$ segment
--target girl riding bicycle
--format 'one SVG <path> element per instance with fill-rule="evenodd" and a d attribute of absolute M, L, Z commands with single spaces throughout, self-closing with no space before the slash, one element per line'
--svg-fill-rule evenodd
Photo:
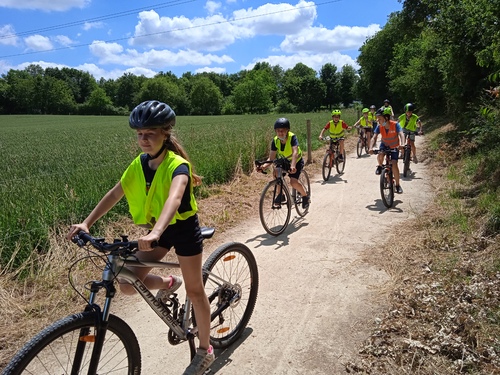
<path fill-rule="evenodd" d="M 286 118 L 280 118 L 274 123 L 274 128 L 276 135 L 271 143 L 271 148 L 268 160 L 270 162 L 276 159 L 277 156 L 285 158 L 290 161 L 290 167 L 289 171 L 290 183 L 302 196 L 302 207 L 305 209 L 309 207 L 309 196 L 299 180 L 301 172 L 304 167 L 304 162 L 298 140 L 295 134 L 290 131 L 290 121 Z M 257 167 L 257 170 L 265 169 L 266 165 L 265 163 L 264 165 Z"/>
<path fill-rule="evenodd" d="M 201 184 L 201 178 L 194 173 L 186 153 L 171 131 L 176 121 L 176 114 L 167 104 L 152 100 L 140 104 L 130 113 L 129 126 L 137 132 L 138 145 L 143 152 L 135 158 L 123 174 L 120 181 L 106 194 L 82 223 L 71 225 L 67 238 L 70 239 L 80 231 L 89 232 L 90 227 L 118 203 L 124 195 L 135 224 L 148 228 L 149 232 L 138 240 L 139 250 L 135 255 L 141 261 L 160 261 L 173 246 L 179 260 L 187 294 L 191 300 L 195 311 L 200 343 L 196 355 L 184 373 L 185 375 L 202 374 L 216 360 L 209 341 L 210 329 L 210 305 L 204 290 L 202 275 L 202 261 L 203 241 L 197 215 L 197 206 L 192 187 Z M 165 277 L 149 274 L 152 268 L 134 268 L 133 272 L 138 275 L 149 289 L 159 289 L 157 298 L 165 302 L 169 295 L 179 288 L 183 280 L 175 276 Z M 136 293 L 130 284 L 120 284 L 121 291 L 126 294 Z M 153 242 L 158 242 L 157 246 L 153 248 Z"/>

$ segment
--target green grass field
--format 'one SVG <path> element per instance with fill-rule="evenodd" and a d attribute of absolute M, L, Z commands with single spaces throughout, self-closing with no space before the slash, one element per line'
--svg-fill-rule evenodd
<path fill-rule="evenodd" d="M 128 117 L 86 116 L 0 116 L 0 126 L 2 133 L 0 148 L 4 161 L 0 167 L 0 265 L 3 269 L 11 260 L 14 267 L 22 263 L 32 251 L 43 251 L 48 247 L 48 229 L 67 228 L 70 223 L 79 222 L 87 215 L 106 192 L 120 179 L 122 173 L 131 161 L 140 151 L 136 143 L 134 131 L 128 128 Z M 246 172 L 252 170 L 254 159 L 266 157 L 274 134 L 273 123 L 280 116 L 289 117 L 293 132 L 297 134 L 302 150 L 307 151 L 307 136 L 306 121 L 311 120 L 312 148 L 316 149 L 321 145 L 317 138 L 321 129 L 330 118 L 329 112 L 322 113 L 275 115 L 207 116 L 179 117 L 175 129 L 176 134 L 188 153 L 197 173 L 203 177 L 203 186 L 223 183 L 232 180 L 238 165 Z M 111 219 L 127 214 L 127 203 L 123 200 L 106 218 Z M 347 110 L 342 117 L 350 126 L 357 120 L 354 110 Z M 204 196 L 204 187 L 198 188 L 197 195 Z"/>

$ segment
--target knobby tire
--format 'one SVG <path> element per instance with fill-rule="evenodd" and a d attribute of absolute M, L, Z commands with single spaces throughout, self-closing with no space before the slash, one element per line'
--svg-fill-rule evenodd
<path fill-rule="evenodd" d="M 87 374 L 89 365 L 92 355 L 93 343 L 97 329 L 97 323 L 100 319 L 98 313 L 89 311 L 72 315 L 59 320 L 43 330 L 30 340 L 13 358 L 1 374 L 8 375 L 35 374 L 39 375 L 70 374 Z M 116 316 L 110 315 L 104 342 L 97 370 L 97 374 L 115 374 L 132 375 L 139 374 L 141 370 L 141 355 L 139 345 L 136 337 L 129 325 Z"/>
<path fill-rule="evenodd" d="M 332 164 L 332 155 L 328 150 L 324 157 L 323 162 L 322 169 L 322 173 L 324 181 L 328 181 L 329 178 L 331 174 Z"/>
<path fill-rule="evenodd" d="M 211 323 L 210 332 L 210 342 L 214 348 L 223 349 L 235 342 L 243 333 L 253 312 L 257 299 L 259 280 L 257 264 L 254 256 L 250 249 L 243 244 L 233 242 L 222 245 L 213 252 L 206 261 L 203 268 L 211 273 L 204 272 L 203 279 L 205 290 L 209 299 L 212 315 L 222 306 L 227 307 L 217 314 Z"/>
<path fill-rule="evenodd" d="M 345 170 L 346 157 L 346 153 L 344 149 L 343 156 L 343 160 L 341 161 L 338 156 L 341 153 L 339 152 L 338 151 L 337 156 L 335 160 L 336 167 L 338 174 L 343 174 L 344 168 Z"/>
<path fill-rule="evenodd" d="M 383 203 L 387 208 L 391 208 L 393 204 L 394 200 L 394 185 L 392 179 L 393 175 L 385 168 L 380 176 L 380 188 L 381 196 Z"/>
<path fill-rule="evenodd" d="M 289 222 L 291 214 L 291 199 L 290 194 L 284 183 L 280 183 L 276 180 L 272 180 L 266 185 L 261 195 L 259 206 L 259 214 L 261 222 L 266 232 L 274 236 L 279 235 L 284 232 Z M 275 203 L 279 189 L 285 196 L 285 202 L 281 203 Z"/>

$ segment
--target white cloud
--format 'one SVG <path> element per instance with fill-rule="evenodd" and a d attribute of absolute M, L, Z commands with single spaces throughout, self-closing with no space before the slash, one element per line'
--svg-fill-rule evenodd
<path fill-rule="evenodd" d="M 226 73 L 226 69 L 222 67 L 204 67 L 195 70 L 195 74 L 206 72 L 211 72 L 219 74 L 223 74 Z"/>
<path fill-rule="evenodd" d="M 331 51 L 352 50 L 358 49 L 365 41 L 369 37 L 373 36 L 376 32 L 380 31 L 380 25 L 373 24 L 366 27 L 360 27 L 336 26 L 332 31 L 323 27 L 319 28 L 315 27 L 304 30 L 300 33 L 295 35 L 287 35 L 280 46 L 283 51 L 288 52 L 294 52 L 305 51 L 312 52 L 327 53 Z"/>
<path fill-rule="evenodd" d="M 10 45 L 14 46 L 17 45 L 18 38 L 12 25 L 8 24 L 1 27 L 0 28 L 0 44 L 5 45 Z"/>
<path fill-rule="evenodd" d="M 76 67 L 76 69 L 88 72 L 98 80 L 101 78 L 110 79 L 116 79 L 121 77 L 126 73 L 130 73 L 139 76 L 143 75 L 146 77 L 151 78 L 155 76 L 158 72 L 150 69 L 140 68 L 119 69 L 115 69 L 108 71 L 99 67 L 94 64 L 83 64 Z"/>
<path fill-rule="evenodd" d="M 207 1 L 204 8 L 206 9 L 209 14 L 211 14 L 215 13 L 215 11 L 221 7 L 221 4 L 222 3 L 209 0 L 210 1 Z"/>
<path fill-rule="evenodd" d="M 64 11 L 68 10 L 72 8 L 83 8 L 89 4 L 90 4 L 91 0 L 26 0 L 0 0 L 0 7 L 19 9 L 26 9 L 48 11 Z"/>
<path fill-rule="evenodd" d="M 184 48 L 209 51 L 217 51 L 235 43 L 239 39 L 251 38 L 257 35 L 286 35 L 299 33 L 303 30 L 309 28 L 317 17 L 316 8 L 314 3 L 301 0 L 296 6 L 284 3 L 278 4 L 266 4 L 255 9 L 251 8 L 235 11 L 230 18 L 219 14 L 214 14 L 204 18 L 189 19 L 183 16 L 175 17 L 161 17 L 155 10 L 139 12 L 139 21 L 135 28 L 134 37 L 130 39 L 129 44 L 136 46 L 153 47 Z"/>
<path fill-rule="evenodd" d="M 68 47 L 76 43 L 68 37 L 63 35 L 58 35 L 52 39 L 62 46 Z"/>
<path fill-rule="evenodd" d="M 204 54 L 200 52 L 186 49 L 175 52 L 167 50 L 160 50 L 152 49 L 141 53 L 134 49 L 128 49 L 124 51 L 123 47 L 116 43 L 106 43 L 98 41 L 94 41 L 89 47 L 91 52 L 94 56 L 98 57 L 101 64 L 116 64 L 124 66 L 138 67 L 165 70 L 168 66 L 203 65 L 208 65 L 213 63 L 222 64 L 235 61 L 229 56 L 225 55 Z"/>
<path fill-rule="evenodd" d="M 315 54 L 300 53 L 292 55 L 275 55 L 264 58 L 255 58 L 252 63 L 245 66 L 241 66 L 241 69 L 250 70 L 254 67 L 257 62 L 268 62 L 271 66 L 279 65 L 285 70 L 293 68 L 298 63 L 302 63 L 308 66 L 318 72 L 322 69 L 320 68 L 327 63 L 334 65 L 340 70 L 345 65 L 353 66 L 357 70 L 359 66 L 353 58 L 347 55 L 335 51 L 327 54 Z"/>
<path fill-rule="evenodd" d="M 36 34 L 38 35 L 34 35 L 24 38 L 24 41 L 28 50 L 39 51 L 45 51 L 53 49 L 53 46 L 49 38 L 41 35 Z"/>
<path fill-rule="evenodd" d="M 317 17 L 316 7 L 314 3 L 301 0 L 296 6 L 287 3 L 273 4 L 266 4 L 255 9 L 244 9 L 233 12 L 233 19 L 238 20 L 233 23 L 239 27 L 252 30 L 252 34 L 269 35 L 282 35 L 295 34 L 306 28 L 310 27 Z"/>
<path fill-rule="evenodd" d="M 105 24 L 102 22 L 85 22 L 83 26 L 83 28 L 85 31 L 89 30 L 93 28 L 103 28 Z"/>
<path fill-rule="evenodd" d="M 183 16 L 171 18 L 167 17 L 161 17 L 154 11 L 139 12 L 139 22 L 136 26 L 134 36 L 129 42 L 131 45 L 138 46 L 153 47 L 186 48 L 200 50 L 213 51 L 220 50 L 235 42 L 236 38 L 245 31 L 226 22 L 226 19 L 220 15 L 212 15 L 206 18 L 199 18 L 189 19 Z"/>

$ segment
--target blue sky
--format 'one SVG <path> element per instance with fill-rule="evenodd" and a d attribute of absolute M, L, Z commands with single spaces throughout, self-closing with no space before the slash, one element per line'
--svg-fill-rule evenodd
<path fill-rule="evenodd" d="M 0 0 L 0 74 L 5 74 L 11 69 L 23 69 L 30 64 L 37 64 L 43 67 L 68 67 L 87 71 L 97 78 L 115 79 L 127 72 L 151 77 L 160 71 L 171 71 L 179 77 L 185 72 L 196 73 L 206 71 L 229 74 L 252 68 L 256 62 L 263 61 L 288 69 L 301 62 L 318 71 L 325 63 L 331 63 L 340 68 L 348 63 L 358 69 L 356 61 L 362 43 L 383 27 L 390 13 L 401 10 L 402 5 L 396 0 L 297 0 L 286 2 L 258 0 L 171 0 L 167 1 L 87 0 Z"/>

